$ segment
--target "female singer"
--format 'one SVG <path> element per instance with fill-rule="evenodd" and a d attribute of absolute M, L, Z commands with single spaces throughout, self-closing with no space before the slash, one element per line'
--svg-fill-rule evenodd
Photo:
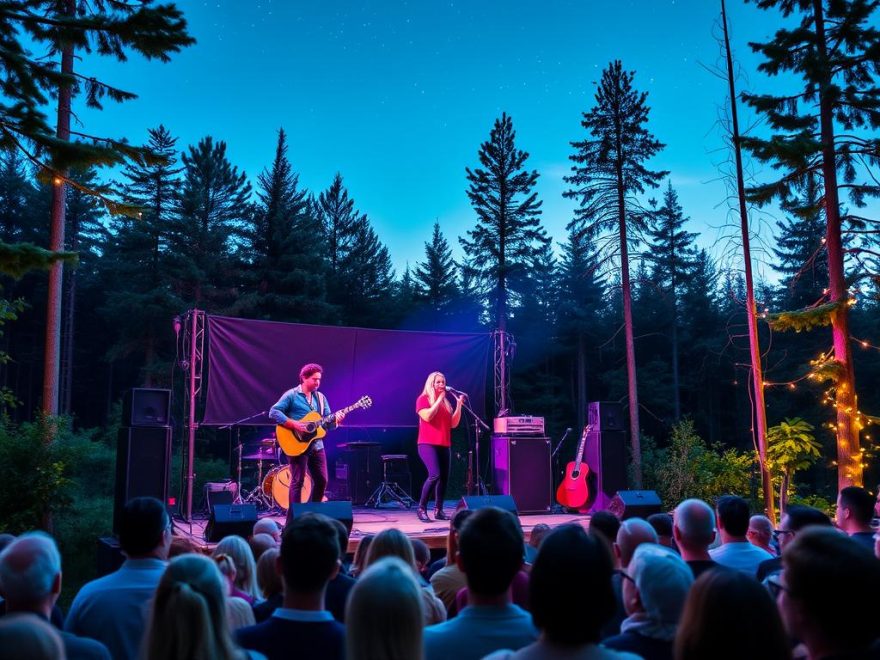
<path fill-rule="evenodd" d="M 427 512 L 427 502 L 433 488 L 435 497 L 435 520 L 449 520 L 443 510 L 443 502 L 450 469 L 451 453 L 451 429 L 457 427 L 460 421 L 464 395 L 456 396 L 456 405 L 454 409 L 446 398 L 446 378 L 441 372 L 432 372 L 427 378 L 423 392 L 416 401 L 416 410 L 419 417 L 418 453 L 428 472 L 428 476 L 422 488 L 417 515 L 422 522 L 430 522 Z"/>

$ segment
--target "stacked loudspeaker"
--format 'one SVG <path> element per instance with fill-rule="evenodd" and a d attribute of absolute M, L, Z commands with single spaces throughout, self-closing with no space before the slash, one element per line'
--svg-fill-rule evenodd
<path fill-rule="evenodd" d="M 627 489 L 627 456 L 625 422 L 623 407 L 618 402 L 589 402 L 588 407 L 588 422 L 590 429 L 584 451 L 584 459 L 589 466 L 591 472 L 596 478 L 596 492 L 592 510 L 607 510 L 617 492 Z"/>
<path fill-rule="evenodd" d="M 134 497 L 149 496 L 166 503 L 168 498 L 171 445 L 170 411 L 171 391 L 166 389 L 133 388 L 126 393 L 123 400 L 123 427 L 118 431 L 114 508 L 114 531 L 118 530 L 120 517 L 125 503 Z"/>

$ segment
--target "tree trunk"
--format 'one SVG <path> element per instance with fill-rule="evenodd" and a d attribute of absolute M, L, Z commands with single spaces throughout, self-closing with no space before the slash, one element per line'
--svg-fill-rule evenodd
<path fill-rule="evenodd" d="M 783 473 L 779 494 L 779 508 L 780 514 L 784 514 L 788 507 L 788 491 L 791 480 L 791 471 L 787 468 Z"/>
<path fill-rule="evenodd" d="M 583 429 L 586 424 L 587 392 L 586 375 L 587 366 L 585 340 L 583 333 L 578 333 L 577 372 L 577 421 L 578 429 Z"/>
<path fill-rule="evenodd" d="M 679 352 L 677 326 L 678 322 L 677 313 L 677 307 L 674 300 L 673 303 L 672 344 L 672 364 L 674 407 L 674 418 L 677 423 L 681 417 L 680 381 L 679 364 L 678 350 Z M 674 289 L 672 295 L 676 295 Z"/>
<path fill-rule="evenodd" d="M 732 139 L 735 157 L 738 196 L 745 276 L 749 343 L 750 347 L 754 421 L 754 435 L 757 446 L 766 514 L 773 524 L 777 524 L 771 476 L 767 467 L 767 425 L 762 364 L 757 323 L 757 311 L 754 293 L 747 208 L 746 203 L 737 109 L 733 65 L 728 33 L 725 2 L 721 0 L 721 6 L 732 121 Z"/>
<path fill-rule="evenodd" d="M 813 0 L 814 19 L 816 30 L 816 41 L 820 57 L 820 65 L 826 76 L 819 88 L 822 153 L 822 170 L 824 182 L 824 203 L 826 215 L 826 243 L 829 277 L 830 300 L 838 304 L 831 317 L 835 361 L 839 364 L 840 370 L 835 381 L 838 478 L 838 490 L 851 485 L 861 486 L 864 482 L 857 416 L 857 405 L 849 328 L 849 293 L 846 285 L 836 165 L 832 103 L 828 96 L 828 90 L 832 82 L 827 60 L 823 9 L 821 0 Z"/>
<path fill-rule="evenodd" d="M 49 271 L 43 383 L 43 411 L 46 415 L 55 416 L 59 410 L 59 390 L 62 284 L 63 278 L 63 262 L 57 261 L 51 267 Z M 66 185 L 62 177 L 56 175 L 53 180 L 49 250 L 60 251 L 64 249 Z M 69 141 L 70 135 L 72 84 L 64 83 L 59 87 L 56 137 L 64 142 Z M 74 52 L 73 43 L 64 43 L 61 52 L 61 73 L 69 75 L 73 74 Z M 74 0 L 66 0 L 63 14 L 70 16 L 75 15 Z M 54 431 L 48 431 L 54 438 Z M 65 170 L 61 176 L 68 175 Z"/>

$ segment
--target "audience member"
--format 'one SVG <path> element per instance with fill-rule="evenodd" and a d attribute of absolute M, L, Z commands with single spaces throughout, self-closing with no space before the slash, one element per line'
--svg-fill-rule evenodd
<path fill-rule="evenodd" d="M 367 568 L 380 559 L 386 557 L 397 557 L 410 567 L 414 578 L 417 578 L 418 574 L 411 542 L 399 529 L 385 529 L 376 535 L 370 547 L 366 561 Z M 447 614 L 443 603 L 434 594 L 432 589 L 422 587 L 421 591 L 424 619 L 425 625 L 437 624 L 446 620 Z"/>
<path fill-rule="evenodd" d="M 510 584 L 523 563 L 523 535 L 517 520 L 509 512 L 493 507 L 476 510 L 466 521 L 459 532 L 457 562 L 466 577 L 471 604 L 460 612 L 457 617 L 425 629 L 425 656 L 427 660 L 454 658 L 458 660 L 478 659 L 493 651 L 506 648 L 516 650 L 537 639 L 537 633 L 526 611 L 510 602 Z"/>
<path fill-rule="evenodd" d="M 715 516 L 714 512 L 710 506 L 701 500 L 697 499 L 688 499 L 679 504 L 674 512 L 673 535 L 682 557 L 691 569 L 696 580 L 704 572 L 719 565 L 710 557 L 709 547 L 716 537 Z"/>
<path fill-rule="evenodd" d="M 203 554 L 203 548 L 198 545 L 190 537 L 173 537 L 168 554 L 168 560 L 185 554 Z"/>
<path fill-rule="evenodd" d="M 550 526 L 544 523 L 539 523 L 532 528 L 527 544 L 538 551 L 543 540 L 551 530 Z"/>
<path fill-rule="evenodd" d="M 689 590 L 693 582 L 693 574 L 690 568 L 678 554 L 666 547 L 651 543 L 644 543 L 637 548 L 627 568 L 623 573 L 623 599 L 628 616 L 621 625 L 621 634 L 607 639 L 602 642 L 605 647 L 634 653 L 641 656 L 646 660 L 671 660 L 676 629 Z"/>
<path fill-rule="evenodd" d="M 48 622 L 54 606 L 61 592 L 62 581 L 61 558 L 55 541 L 49 536 L 40 532 L 36 532 L 18 537 L 0 554 L 0 590 L 6 598 L 7 616 L 19 613 L 33 614 Z M 63 631 L 60 635 L 68 659 L 80 659 L 109 660 L 110 655 L 107 647 L 95 640 L 78 636 Z"/>
<path fill-rule="evenodd" d="M 778 588 L 777 601 L 785 625 L 791 636 L 803 642 L 812 658 L 877 658 L 876 648 L 869 650 L 880 636 L 880 620 L 876 613 L 875 604 L 880 588 L 880 562 L 858 542 L 831 529 L 814 527 L 800 532 L 783 551 L 783 571 L 779 578 L 770 578 L 771 584 Z"/>
<path fill-rule="evenodd" d="M 228 624 L 231 631 L 239 628 L 252 625 L 256 622 L 251 605 L 247 600 L 234 594 L 239 593 L 235 587 L 236 569 L 232 558 L 228 554 L 221 553 L 214 555 L 213 559 L 221 575 L 224 584 L 225 604 Z"/>
<path fill-rule="evenodd" d="M 764 581 L 767 576 L 778 573 L 782 570 L 782 559 L 781 555 L 785 548 L 796 536 L 802 530 L 810 526 L 822 526 L 831 527 L 833 523 L 827 515 L 815 508 L 802 505 L 790 505 L 781 519 L 780 528 L 773 532 L 780 549 L 780 556 L 762 562 L 758 567 L 757 576 L 758 580 Z"/>
<path fill-rule="evenodd" d="M 658 537 L 658 544 L 665 546 L 677 552 L 678 549 L 673 538 L 673 517 L 667 513 L 656 513 L 648 516 L 647 521 L 654 529 Z"/>
<path fill-rule="evenodd" d="M 469 509 L 461 509 L 455 513 L 451 520 L 447 537 L 447 549 L 445 559 L 441 560 L 445 565 L 430 576 L 430 583 L 436 596 L 441 599 L 448 612 L 454 605 L 456 596 L 459 590 L 467 585 L 466 577 L 459 567 L 457 560 L 459 534 L 465 521 L 475 512 Z"/>
<path fill-rule="evenodd" d="M 35 615 L 27 613 L 18 613 L 0 618 L 0 660 L 66 660 L 64 646 L 57 630 L 46 621 Z"/>
<path fill-rule="evenodd" d="M 430 558 L 431 554 L 428 545 L 420 539 L 411 539 L 417 568 L 421 578 L 420 582 L 422 586 L 429 585 L 427 577 L 427 572 L 430 562 Z"/>
<path fill-rule="evenodd" d="M 337 534 L 337 540 L 340 550 L 339 556 L 340 562 L 340 570 L 328 584 L 325 596 L 325 608 L 330 611 L 336 621 L 344 624 L 347 598 L 355 583 L 355 579 L 349 575 L 343 570 L 345 566 L 349 539 L 349 530 L 347 526 L 337 519 L 330 519 Z"/>
<path fill-rule="evenodd" d="M 252 607 L 256 623 L 264 621 L 283 603 L 283 587 L 281 577 L 276 568 L 277 561 L 280 554 L 279 548 L 273 548 L 264 552 L 257 563 L 257 579 L 263 600 Z"/>
<path fill-rule="evenodd" d="M 159 660 L 193 658 L 227 660 L 240 660 L 248 656 L 233 644 L 227 622 L 226 589 L 222 576 L 212 560 L 202 555 L 189 554 L 176 558 L 169 563 L 156 589 L 144 646 L 144 660 Z"/>
<path fill-rule="evenodd" d="M 107 647 L 114 660 L 133 659 L 137 657 L 145 631 L 148 605 L 164 572 L 171 541 L 171 522 L 162 502 L 151 497 L 138 497 L 127 502 L 120 517 L 118 534 L 121 549 L 126 559 L 118 570 L 84 585 L 74 599 L 65 623 L 65 628 L 68 632 L 100 641 Z"/>
<path fill-rule="evenodd" d="M 754 577 L 760 563 L 773 557 L 770 553 L 749 543 L 746 537 L 750 517 L 748 503 L 742 497 L 727 495 L 719 498 L 716 504 L 717 518 L 721 543 L 719 547 L 710 550 L 710 557 L 719 564 L 744 572 Z"/>
<path fill-rule="evenodd" d="M 231 595 L 244 599 L 249 605 L 253 605 L 259 595 L 256 580 L 256 566 L 253 552 L 245 539 L 236 535 L 231 535 L 223 538 L 214 549 L 212 553 L 214 557 L 221 554 L 228 555 L 233 561 L 235 568 L 235 576 Z"/>
<path fill-rule="evenodd" d="M 364 562 L 366 558 L 369 547 L 375 535 L 368 534 L 361 539 L 355 551 L 349 573 L 353 578 L 357 578 L 364 568 Z"/>
<path fill-rule="evenodd" d="M 486 660 L 546 660 L 554 658 L 587 658 L 591 660 L 635 660 L 637 656 L 598 647 L 601 626 L 612 616 L 616 606 L 611 581 L 614 566 L 609 544 L 597 532 L 587 534 L 579 525 L 562 525 L 545 537 L 531 571 L 529 588 L 533 623 L 541 633 L 539 640 L 514 652 L 500 651 L 489 656 Z"/>
<path fill-rule="evenodd" d="M 423 656 L 423 589 L 417 582 L 409 565 L 396 557 L 387 556 L 369 565 L 351 593 L 346 610 L 346 636 L 347 660 L 421 660 Z"/>
<path fill-rule="evenodd" d="M 271 518 L 266 517 L 258 520 L 254 525 L 252 533 L 252 536 L 256 536 L 259 534 L 267 534 L 272 537 L 277 545 L 281 543 L 282 528 L 276 521 Z"/>
<path fill-rule="evenodd" d="M 336 530 L 329 518 L 319 514 L 307 513 L 294 519 L 283 533 L 277 568 L 281 574 L 284 587 L 283 607 L 277 609 L 267 621 L 236 631 L 236 638 L 242 647 L 260 652 L 270 660 L 281 660 L 295 654 L 298 660 L 343 660 L 345 653 L 345 629 L 323 605 L 327 585 L 340 569 L 340 550 Z"/>
<path fill-rule="evenodd" d="M 739 571 L 723 568 L 706 573 L 696 580 L 687 597 L 675 641 L 675 660 L 703 660 L 710 658 L 717 660 L 789 660 L 791 656 L 790 646 L 778 611 L 767 590 L 752 578 Z"/>
<path fill-rule="evenodd" d="M 10 544 L 16 539 L 15 535 L 7 533 L 0 533 L 0 553 Z"/>
<path fill-rule="evenodd" d="M 627 567 L 637 547 L 644 543 L 657 543 L 658 538 L 655 530 L 648 522 L 640 518 L 631 518 L 620 524 L 615 541 L 612 546 L 616 566 L 623 570 Z M 613 575 L 612 582 L 617 605 L 615 613 L 602 629 L 602 640 L 619 634 L 621 625 L 628 615 L 624 606 L 622 573 L 618 571 Z"/>
<path fill-rule="evenodd" d="M 773 525 L 769 518 L 763 515 L 753 515 L 750 519 L 746 536 L 748 541 L 753 545 L 764 550 L 774 557 L 778 555 L 777 549 L 773 547 L 772 543 L 773 535 Z"/>
<path fill-rule="evenodd" d="M 255 562 L 259 560 L 259 559 L 266 550 L 277 547 L 277 543 L 271 535 L 263 533 L 252 535 L 252 537 L 247 541 Z"/>
<path fill-rule="evenodd" d="M 850 486 L 841 490 L 837 499 L 836 520 L 837 526 L 853 539 L 872 551 L 874 547 L 874 532 L 871 528 L 875 499 L 868 491 L 863 488 L 855 486 Z"/>
<path fill-rule="evenodd" d="M 609 511 L 597 511 L 591 515 L 589 525 L 589 533 L 598 535 L 605 539 L 608 544 L 609 549 L 613 549 L 621 524 L 620 519 Z M 616 554 L 612 551 L 612 559 L 614 562 L 615 568 L 619 568 L 618 560 Z"/>

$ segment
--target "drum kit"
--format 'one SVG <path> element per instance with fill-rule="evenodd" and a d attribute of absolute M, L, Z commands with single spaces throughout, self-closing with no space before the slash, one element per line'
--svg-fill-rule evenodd
<path fill-rule="evenodd" d="M 271 436 L 254 442 L 242 443 L 235 448 L 238 454 L 237 476 L 238 480 L 238 492 L 242 494 L 241 502 L 256 504 L 258 508 L 266 510 L 277 509 L 288 510 L 290 506 L 289 490 L 291 479 L 291 468 L 286 462 L 286 457 L 280 450 L 275 437 Z M 256 461 L 256 486 L 249 491 L 241 491 L 242 461 Z M 311 476 L 306 473 L 301 494 L 301 501 L 307 503 L 310 499 L 313 483 Z"/>

